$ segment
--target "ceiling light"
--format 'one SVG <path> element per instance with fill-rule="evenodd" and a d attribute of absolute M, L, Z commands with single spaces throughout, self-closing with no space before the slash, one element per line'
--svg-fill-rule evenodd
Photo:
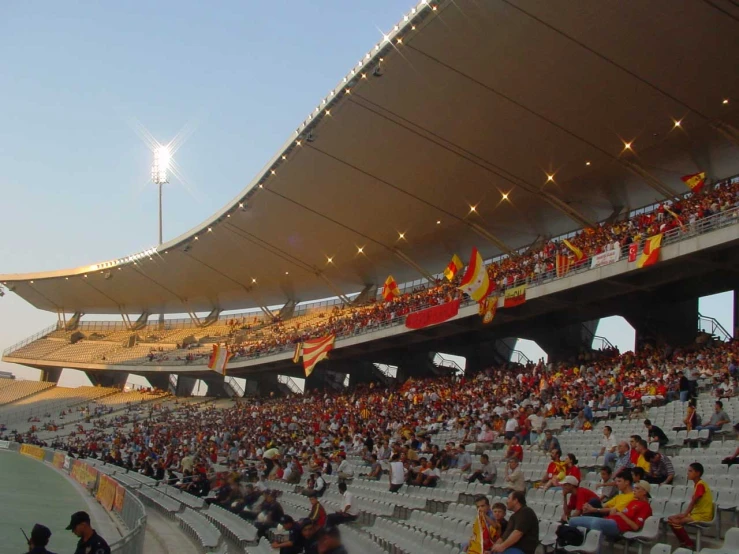
<path fill-rule="evenodd" d="M 208 227 L 207 231 L 210 232 L 212 232 L 212 228 L 210 227 Z"/>
<path fill-rule="evenodd" d="M 358 254 L 362 254 L 363 252 L 363 248 L 365 247 L 357 247 L 358 249 Z"/>
<path fill-rule="evenodd" d="M 591 164 L 590 160 L 589 162 L 588 160 L 585 164 L 586 166 L 590 166 Z"/>
<path fill-rule="evenodd" d="M 510 193 L 502 193 L 502 200 L 508 200 L 509 194 Z"/>
<path fill-rule="evenodd" d="M 399 240 L 401 240 L 405 238 L 405 233 L 399 232 Z"/>
<path fill-rule="evenodd" d="M 301 146 L 301 141 L 297 140 L 299 141 L 296 141 L 296 145 L 299 146 Z"/>
<path fill-rule="evenodd" d="M 437 225 L 440 225 L 441 223 L 440 219 L 439 221 L 438 219 L 436 222 Z"/>
<path fill-rule="evenodd" d="M 624 150 L 631 150 L 632 144 L 631 142 L 624 142 Z"/>
<path fill-rule="evenodd" d="M 84 278 L 87 278 L 89 276 L 86 274 L 84 274 Z"/>
<path fill-rule="evenodd" d="M 471 205 L 470 208 L 470 213 L 475 212 L 476 212 L 476 205 Z"/>
<path fill-rule="evenodd" d="M 194 240 L 199 240 L 197 235 L 196 237 L 195 235 Z"/>
<path fill-rule="evenodd" d="M 69 280 L 69 278 L 67 277 L 65 277 L 65 280 Z"/>
<path fill-rule="evenodd" d="M 282 159 L 285 160 L 286 160 L 286 155 L 282 155 Z"/>
<path fill-rule="evenodd" d="M 722 104 L 726 105 L 729 104 L 729 99 L 727 98 L 725 99 L 723 99 Z"/>
<path fill-rule="evenodd" d="M 332 262 L 333 264 L 333 258 L 331 257 L 327 257 L 327 263 L 331 264 Z"/>
<path fill-rule="evenodd" d="M 554 175 L 551 175 L 547 174 L 547 182 L 553 182 L 554 180 Z"/>
<path fill-rule="evenodd" d="M 227 218 L 230 218 L 231 216 L 231 214 L 227 214 Z"/>
<path fill-rule="evenodd" d="M 34 284 L 34 281 L 32 280 L 31 279 L 30 284 Z"/>
<path fill-rule="evenodd" d="M 256 278 L 252 278 L 252 283 L 256 283 L 257 282 Z"/>
<path fill-rule="evenodd" d="M 681 126 L 681 120 L 675 120 L 674 123 L 674 127 L 676 128 Z"/>
<path fill-rule="evenodd" d="M 244 204 L 243 203 L 239 203 L 239 208 L 243 208 L 242 209 L 244 208 Z"/>
<path fill-rule="evenodd" d="M 287 271 L 286 270 L 285 275 L 289 275 L 289 272 Z"/>
<path fill-rule="evenodd" d="M 272 175 L 275 175 L 276 173 L 274 169 L 272 169 L 271 172 Z"/>

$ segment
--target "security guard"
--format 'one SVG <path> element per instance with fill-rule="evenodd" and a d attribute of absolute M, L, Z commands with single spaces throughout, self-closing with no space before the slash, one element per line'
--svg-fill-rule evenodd
<path fill-rule="evenodd" d="M 54 554 L 45 548 L 52 534 L 49 528 L 39 524 L 35 524 L 31 532 L 31 536 L 28 542 L 29 549 L 28 552 L 32 554 Z"/>
<path fill-rule="evenodd" d="M 106 541 L 96 533 L 90 524 L 90 516 L 85 512 L 81 511 L 72 514 L 70 523 L 66 529 L 72 531 L 76 536 L 80 537 L 75 554 L 111 554 L 110 548 Z"/>

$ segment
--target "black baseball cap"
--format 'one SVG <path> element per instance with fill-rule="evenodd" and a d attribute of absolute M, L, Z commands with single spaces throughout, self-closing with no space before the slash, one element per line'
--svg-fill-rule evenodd
<path fill-rule="evenodd" d="M 83 523 L 90 523 L 90 518 L 89 514 L 83 511 L 73 513 L 71 517 L 70 524 L 66 528 L 66 530 L 71 530 L 75 528 L 78 524 Z"/>
<path fill-rule="evenodd" d="M 31 539 L 35 546 L 45 546 L 48 542 L 52 534 L 49 528 L 43 525 L 36 523 L 31 532 Z"/>

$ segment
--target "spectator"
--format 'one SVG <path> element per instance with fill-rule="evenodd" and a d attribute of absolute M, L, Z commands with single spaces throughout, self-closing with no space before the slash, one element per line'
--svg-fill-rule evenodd
<path fill-rule="evenodd" d="M 715 402 L 714 412 L 711 416 L 708 425 L 699 425 L 694 428 L 700 431 L 706 429 L 711 432 L 720 431 L 724 425 L 730 423 L 730 419 L 727 413 L 723 409 L 723 404 L 720 400 Z"/>
<path fill-rule="evenodd" d="M 617 447 L 617 456 L 614 464 L 613 475 L 614 478 L 626 470 L 630 469 L 633 465 L 631 461 L 631 450 L 628 441 L 620 441 Z"/>
<path fill-rule="evenodd" d="M 699 425 L 699 421 L 696 406 L 696 400 L 693 398 L 691 398 L 688 403 L 685 419 L 683 421 L 685 424 L 688 431 L 691 431 Z M 682 391 L 681 393 L 681 399 L 682 397 Z"/>
<path fill-rule="evenodd" d="M 327 518 L 327 514 L 324 508 L 320 502 L 316 493 L 315 492 L 308 495 L 309 501 L 310 499 L 311 509 L 308 518 L 315 526 L 318 530 L 322 528 L 326 525 Z"/>
<path fill-rule="evenodd" d="M 370 456 L 371 462 L 370 473 L 365 478 L 372 480 L 377 480 L 379 481 L 381 477 L 383 472 L 381 464 L 378 461 L 378 456 L 374 454 Z"/>
<path fill-rule="evenodd" d="M 343 523 L 354 521 L 357 519 L 358 515 L 353 506 L 353 495 L 347 490 L 347 486 L 345 482 L 340 482 L 338 485 L 338 489 L 342 496 L 342 510 L 328 515 L 327 520 L 328 525 L 332 526 L 336 526 Z"/>
<path fill-rule="evenodd" d="M 347 551 L 341 541 L 340 530 L 336 527 L 328 527 L 321 530 L 317 533 L 318 552 L 321 554 L 347 554 Z"/>
<path fill-rule="evenodd" d="M 558 486 L 560 480 L 566 476 L 566 468 L 565 463 L 561 461 L 561 451 L 558 449 L 552 449 L 550 453 L 551 460 L 540 482 L 540 486 L 544 491 L 553 486 Z"/>
<path fill-rule="evenodd" d="M 600 452 L 596 455 L 600 456 L 604 456 L 604 465 L 612 466 L 617 457 L 616 450 L 618 442 L 615 435 L 613 433 L 611 426 L 606 425 L 603 432 L 604 438 L 602 439 Z"/>
<path fill-rule="evenodd" d="M 650 484 L 644 481 L 640 481 L 634 485 L 633 492 L 628 494 L 631 498 L 622 509 L 615 506 L 599 509 L 600 513 L 606 514 L 605 517 L 575 517 L 570 520 L 570 525 L 590 529 L 600 530 L 606 538 L 613 539 L 628 531 L 637 531 L 642 528 L 646 519 L 652 515 L 652 510 L 649 503 Z"/>
<path fill-rule="evenodd" d="M 602 503 L 611 499 L 617 492 L 615 486 L 611 485 L 612 481 L 612 469 L 608 466 L 602 466 L 599 471 L 601 479 L 595 486 L 595 491 Z"/>
<path fill-rule="evenodd" d="M 739 464 L 739 445 L 733 454 L 727 457 L 722 460 L 722 464 L 726 464 L 729 466 L 736 464 Z M 739 423 L 734 425 L 735 436 L 738 441 L 739 439 Z"/>
<path fill-rule="evenodd" d="M 483 554 L 490 551 L 495 542 L 502 534 L 500 525 L 491 508 L 487 496 L 483 495 L 475 496 L 474 502 L 477 509 L 477 514 L 473 522 L 472 535 L 469 542 L 464 550 L 469 554 Z"/>
<path fill-rule="evenodd" d="M 550 452 L 554 449 L 561 450 L 560 444 L 557 438 L 553 434 L 551 429 L 544 429 L 544 439 L 540 445 L 541 449 L 545 452 Z"/>
<path fill-rule="evenodd" d="M 658 452 L 647 451 L 644 455 L 646 460 L 650 464 L 650 469 L 645 478 L 650 484 L 672 484 L 675 474 L 674 467 L 670 458 Z"/>
<path fill-rule="evenodd" d="M 474 471 L 467 481 L 470 483 L 477 481 L 484 484 L 493 484 L 497 476 L 497 470 L 494 464 L 489 460 L 489 456 L 486 454 L 482 454 L 480 458 L 481 465 L 480 469 Z"/>
<path fill-rule="evenodd" d="M 239 515 L 244 519 L 252 521 L 257 529 L 257 538 L 266 537 L 268 530 L 277 526 L 278 522 L 284 517 L 284 511 L 282 507 L 276 500 L 274 491 L 266 490 L 259 511 L 244 511 Z"/>
<path fill-rule="evenodd" d="M 662 429 L 655 425 L 648 419 L 644 420 L 644 424 L 648 432 L 648 443 L 657 442 L 661 448 L 662 447 L 666 446 L 668 442 L 668 438 Z"/>
<path fill-rule="evenodd" d="M 697 462 L 689 465 L 687 473 L 688 480 L 694 482 L 694 491 L 688 506 L 679 514 L 668 517 L 667 521 L 678 539 L 681 547 L 685 547 L 691 550 L 695 550 L 695 544 L 688 534 L 684 527 L 685 524 L 693 522 L 707 522 L 712 520 L 714 507 L 712 493 L 708 485 L 702 478 L 704 471 L 703 465 Z"/>
<path fill-rule="evenodd" d="M 515 458 L 519 460 L 519 462 L 523 462 L 523 449 L 518 443 L 518 436 L 514 436 L 509 439 L 505 439 L 507 446 L 506 452 L 503 460 L 506 461 Z"/>
<path fill-rule="evenodd" d="M 519 466 L 519 460 L 516 458 L 511 458 L 508 462 L 506 466 L 504 482 L 504 488 L 505 488 L 511 491 L 524 492 L 526 489 L 525 477 Z"/>
<path fill-rule="evenodd" d="M 304 540 L 301 526 L 294 521 L 292 517 L 288 515 L 284 515 L 279 522 L 288 533 L 288 538 L 283 541 L 273 541 L 271 544 L 272 548 L 276 549 L 280 548 L 280 554 L 298 554 L 303 551 Z"/>
<path fill-rule="evenodd" d="M 346 454 L 342 452 L 338 456 L 341 461 L 338 467 L 338 476 L 340 481 L 351 480 L 354 476 L 354 470 L 352 466 L 346 459 Z"/>
<path fill-rule="evenodd" d="M 576 517 L 581 515 L 584 504 L 589 504 L 595 508 L 601 508 L 602 504 L 596 493 L 584 487 L 581 487 L 579 481 L 573 476 L 566 476 L 562 482 L 564 505 L 562 521 L 567 521 L 572 517 Z"/>
<path fill-rule="evenodd" d="M 401 462 L 398 453 L 394 454 L 390 463 L 390 481 L 389 492 L 398 492 L 402 487 L 405 482 L 406 476 L 406 470 L 403 463 Z"/>
<path fill-rule="evenodd" d="M 535 554 L 539 541 L 539 522 L 534 510 L 527 506 L 524 492 L 514 491 L 509 494 L 506 507 L 513 513 L 501 538 L 496 541 L 492 548 L 492 552 L 507 554 Z"/>

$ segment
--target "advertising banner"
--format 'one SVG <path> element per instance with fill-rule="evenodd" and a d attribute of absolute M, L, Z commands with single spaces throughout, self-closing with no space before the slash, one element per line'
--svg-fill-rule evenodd
<path fill-rule="evenodd" d="M 55 467 L 59 469 L 64 469 L 65 453 L 55 452 L 53 458 L 52 463 Z"/>
<path fill-rule="evenodd" d="M 96 498 L 107 511 L 111 511 L 114 505 L 117 489 L 117 483 L 107 475 L 101 475 L 96 495 Z"/>
<path fill-rule="evenodd" d="M 97 470 L 89 466 L 85 463 L 76 459 L 72 465 L 72 469 L 70 473 L 73 479 L 87 488 L 89 488 L 95 484 L 97 477 Z"/>
<path fill-rule="evenodd" d="M 21 454 L 34 458 L 38 460 L 43 461 L 45 456 L 45 451 L 41 448 L 33 445 L 23 444 L 20 450 Z"/>
<path fill-rule="evenodd" d="M 419 329 L 441 323 L 457 315 L 460 303 L 459 299 L 454 301 L 446 303 L 413 313 L 409 314 L 406 318 L 405 324 L 408 329 Z"/>
<path fill-rule="evenodd" d="M 594 255 L 591 259 L 591 269 L 607 265 L 613 263 L 617 262 L 620 258 L 620 249 L 613 249 Z"/>

